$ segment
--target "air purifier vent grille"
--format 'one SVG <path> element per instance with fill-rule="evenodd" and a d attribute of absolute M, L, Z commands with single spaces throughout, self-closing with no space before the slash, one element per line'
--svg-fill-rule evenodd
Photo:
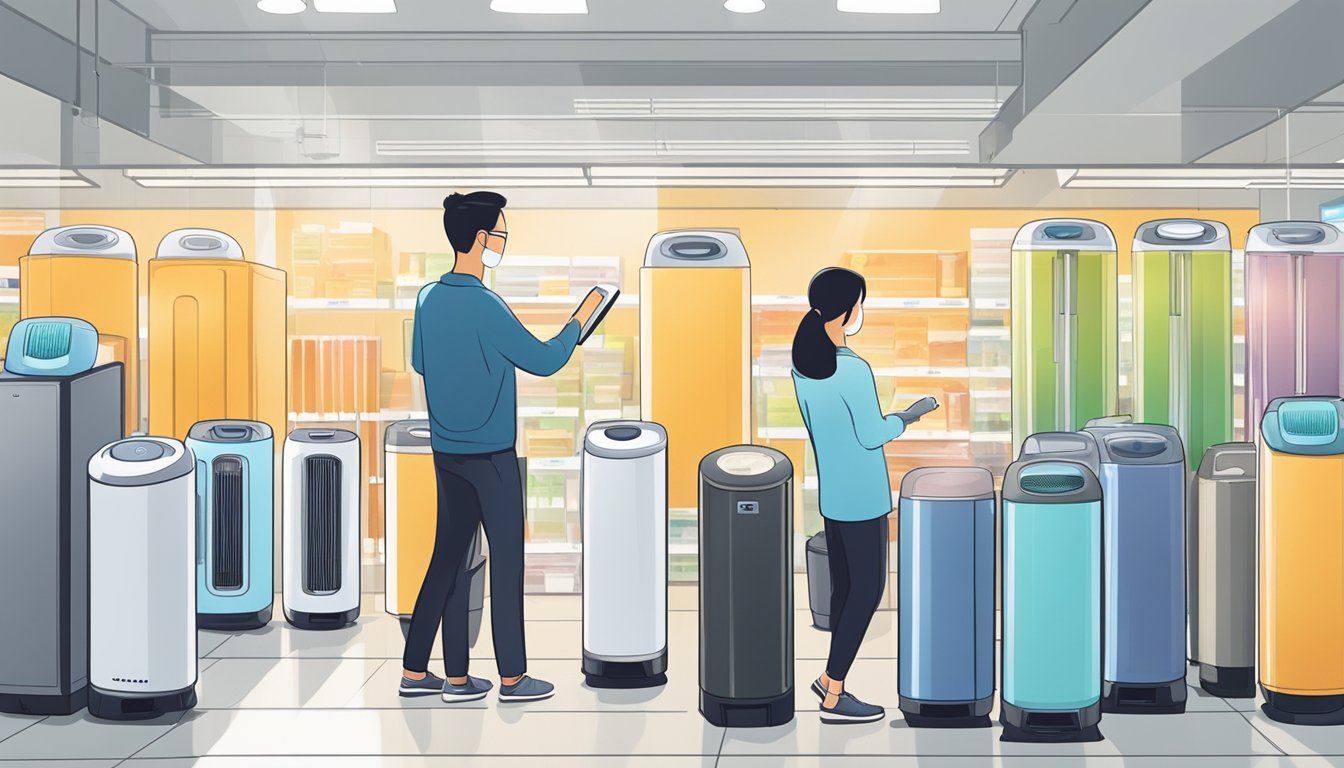
<path fill-rule="evenodd" d="M 31 358 L 41 360 L 51 360 L 66 356 L 70 353 L 71 339 L 71 326 L 65 323 L 49 322 L 41 322 L 30 325 L 25 341 L 25 355 Z"/>
<path fill-rule="evenodd" d="M 340 537 L 341 519 L 341 462 L 333 456 L 312 456 L 305 459 L 304 470 L 303 528 L 304 532 L 303 569 L 303 587 L 305 592 L 317 595 L 334 593 L 340 589 L 342 573 Z"/>
<path fill-rule="evenodd" d="M 1283 430 L 1288 436 L 1310 438 L 1333 437 L 1337 428 L 1337 418 L 1333 408 L 1323 409 L 1304 409 L 1281 411 L 1281 425 Z"/>
<path fill-rule="evenodd" d="M 243 551 L 244 483 L 242 462 L 235 457 L 223 456 L 214 460 L 212 484 L 212 568 L 211 577 L 215 588 L 222 590 L 237 590 L 243 586 Z"/>
<path fill-rule="evenodd" d="M 1081 489 L 1084 484 L 1084 480 L 1081 476 L 1064 474 L 1040 474 L 1036 475 L 1025 475 L 1019 478 L 1019 483 L 1022 489 L 1030 493 L 1043 494 L 1056 494 L 1072 492 Z"/>

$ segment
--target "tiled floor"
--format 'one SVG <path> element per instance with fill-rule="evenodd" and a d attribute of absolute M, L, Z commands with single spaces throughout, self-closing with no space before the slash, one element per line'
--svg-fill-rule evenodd
<path fill-rule="evenodd" d="M 580 599 L 576 596 L 528 596 L 530 672 L 559 685 L 554 699 L 530 705 L 501 705 L 493 699 L 450 708 L 435 697 L 403 701 L 396 694 L 402 638 L 396 621 L 382 612 L 381 597 L 367 595 L 358 625 L 335 632 L 299 632 L 278 621 L 258 632 L 232 635 L 202 631 L 199 706 L 192 712 L 142 724 L 113 724 L 80 715 L 43 718 L 0 715 L 0 763 L 85 766 L 292 766 L 322 768 L 375 765 L 429 765 L 451 756 L 451 766 L 509 766 L 530 763 L 548 768 L 620 766 L 639 756 L 641 764 L 692 767 L 844 765 L 848 766 L 1099 765 L 1159 767 L 1344 765 L 1344 728 L 1291 727 L 1269 721 L 1248 701 L 1231 705 L 1191 687 L 1189 712 L 1180 716 L 1106 716 L 1101 724 L 1106 741 L 1083 745 L 1001 744 L 998 728 L 976 731 L 911 729 L 896 712 L 896 613 L 884 609 L 876 618 L 849 681 L 859 696 L 888 706 L 891 716 L 886 722 L 854 726 L 821 726 L 805 684 L 822 669 L 828 636 L 812 628 L 805 610 L 797 613 L 797 719 L 773 730 L 721 729 L 708 725 L 697 712 L 696 588 L 677 585 L 670 593 L 670 683 L 652 691 L 598 691 L 583 687 L 577 661 L 580 651 Z M 487 617 L 473 673 L 494 676 Z"/>

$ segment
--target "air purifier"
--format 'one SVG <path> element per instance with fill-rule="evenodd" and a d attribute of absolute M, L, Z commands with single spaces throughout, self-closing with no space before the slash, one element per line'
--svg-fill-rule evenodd
<path fill-rule="evenodd" d="M 20 317 L 65 316 L 81 318 L 98 329 L 101 360 L 122 362 L 124 374 L 124 435 L 140 430 L 139 343 L 139 293 L 136 246 L 128 232 L 108 227 L 84 225 L 48 229 L 36 238 L 27 255 L 20 258 Z"/>
<path fill-rule="evenodd" d="M 1011 273 L 1012 341 L 1012 417 L 1014 445 L 1020 445 L 1029 434 L 1047 431 L 1070 431 L 1082 428 L 1087 420 L 1116 412 L 1118 367 L 1116 242 L 1110 230 L 1100 222 L 1071 219 L 1033 221 L 1020 229 L 1014 241 Z"/>
<path fill-rule="evenodd" d="M 234 420 L 213 420 L 198 423 L 189 428 L 186 444 L 195 457 L 198 496 L 197 619 L 198 628 L 231 631 L 261 628 L 271 620 L 273 609 L 274 454 L 274 442 L 272 428 L 263 422 Z"/>
<path fill-rule="evenodd" d="M 172 438 L 144 437 L 119 440 L 99 450 L 87 463 L 89 492 L 90 671 L 89 712 L 95 717 L 118 720 L 147 719 L 195 707 L 197 673 L 196 582 L 199 541 L 196 536 L 198 507 L 195 459 L 186 445 Z"/>
<path fill-rule="evenodd" d="M 700 464 L 699 551 L 699 710 L 708 722 L 719 727 L 766 727 L 786 724 L 794 718 L 793 531 L 793 467 L 786 455 L 776 450 L 759 446 L 741 445 L 718 449 L 704 457 Z"/>
<path fill-rule="evenodd" d="M 610 421 L 593 423 L 585 434 L 581 468 L 581 524 L 583 563 L 582 634 L 583 638 L 582 667 L 587 685 L 598 688 L 638 688 L 665 685 L 668 665 L 667 602 L 668 567 L 667 434 L 661 425 L 636 421 Z"/>
<path fill-rule="evenodd" d="M 824 631 L 831 631 L 830 619 L 833 588 L 830 576 L 828 551 L 824 529 L 810 537 L 805 543 L 805 556 L 810 614 L 815 628 Z"/>
<path fill-rule="evenodd" d="M 1083 463 L 1054 459 L 1026 459 L 1009 465 L 1002 486 L 1003 615 L 1001 720 L 1004 741 L 1097 741 L 1102 738 L 1098 726 L 1101 719 L 1103 597 L 1102 488 L 1092 471 Z"/>
<path fill-rule="evenodd" d="M 1344 494 L 1344 401 L 1336 397 L 1300 397 L 1271 400 L 1261 423 L 1259 449 L 1259 671 L 1264 713 L 1273 720 L 1300 725 L 1344 724 L 1344 654 L 1339 651 L 1344 634 Z"/>
<path fill-rule="evenodd" d="M 1099 449 L 1105 529 L 1106 642 L 1104 662 L 1103 709 L 1108 712 L 1141 714 L 1184 712 L 1186 698 L 1185 505 L 1187 480 L 1184 448 L 1175 429 L 1165 425 L 1136 424 L 1088 428 Z"/>
<path fill-rule="evenodd" d="M 641 274 L 640 333 L 642 419 L 663 425 L 668 432 L 668 504 L 673 509 L 695 508 L 697 502 L 696 469 L 702 457 L 722 446 L 749 442 L 751 405 L 750 394 L 751 317 L 749 261 L 740 237 L 729 231 L 683 230 L 659 233 L 650 240 Z M 704 397 L 705 382 L 713 382 L 714 397 Z"/>
<path fill-rule="evenodd" d="M 287 425 L 287 341 L 286 272 L 246 260 L 239 244 L 225 233 L 199 229 L 182 229 L 169 233 L 160 244 L 155 258 L 149 262 L 149 373 L 149 429 L 154 433 L 183 437 L 199 421 L 222 419 L 261 421 L 282 434 Z"/>
<path fill-rule="evenodd" d="M 384 483 L 386 522 L 385 576 L 387 612 L 397 617 L 404 635 L 408 633 L 410 621 L 433 551 L 437 526 L 438 496 L 429 422 L 425 420 L 407 420 L 389 424 L 384 437 Z M 468 643 L 473 646 L 480 634 L 485 582 L 485 559 L 483 553 L 479 526 L 469 552 L 467 564 L 449 600 L 466 600 L 468 620 Z M 456 615 L 458 610 L 448 610 L 449 615 Z"/>
<path fill-rule="evenodd" d="M 986 469 L 973 467 L 923 467 L 908 472 L 902 479 L 899 504 L 898 615 L 899 706 L 908 724 L 914 727 L 932 726 L 989 727 L 995 680 L 994 646 L 995 638 L 995 496 L 993 475 Z"/>
<path fill-rule="evenodd" d="M 1344 239 L 1337 227 L 1321 222 L 1283 222 L 1258 225 L 1249 231 L 1245 252 L 1245 430 L 1252 435 L 1272 399 L 1297 395 L 1327 396 L 1344 394 L 1341 384 L 1341 321 L 1341 295 L 1344 291 Z"/>
<path fill-rule="evenodd" d="M 1227 443 L 1209 447 L 1203 457 L 1192 485 L 1187 526 L 1188 538 L 1187 587 L 1189 606 L 1191 660 L 1199 665 L 1200 687 L 1216 696 L 1232 698 L 1253 698 L 1255 694 L 1255 649 L 1257 454 L 1253 443 Z"/>
<path fill-rule="evenodd" d="M 360 445 L 356 433 L 341 429 L 296 429 L 287 436 L 283 451 L 282 568 L 282 600 L 285 619 L 299 629 L 325 630 L 342 628 L 357 620 L 360 609 Z"/>
<path fill-rule="evenodd" d="M 32 318 L 20 321 L 11 329 L 0 385 L 0 483 L 6 497 L 0 517 L 0 585 L 0 655 L 0 712 L 37 715 L 71 714 L 86 706 L 88 678 L 89 541 L 87 465 L 98 448 L 123 437 L 123 366 L 118 362 L 95 367 L 84 337 L 94 331 L 84 322 L 65 318 Z"/>
<path fill-rule="evenodd" d="M 1147 222 L 1137 230 L 1132 245 L 1135 361 L 1134 386 L 1135 416 L 1138 422 L 1165 424 L 1175 427 L 1187 451 L 1188 465 L 1195 466 L 1209 446 L 1232 440 L 1232 256 L 1228 227 L 1220 222 L 1170 219 Z"/>

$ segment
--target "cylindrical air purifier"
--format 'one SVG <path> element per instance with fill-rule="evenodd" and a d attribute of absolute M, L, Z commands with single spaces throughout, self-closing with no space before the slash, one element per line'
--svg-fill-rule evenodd
<path fill-rule="evenodd" d="M 622 688 L 645 687 L 665 684 L 668 661 L 667 628 L 667 434 L 660 424 L 635 421 L 609 421 L 592 424 L 585 435 L 581 474 L 581 524 L 583 548 L 582 666 L 587 684 L 593 687 Z"/>
<path fill-rule="evenodd" d="M 90 674 L 89 713 L 96 717 L 121 720 L 144 719 L 195 707 L 197 671 L 196 586 L 198 543 L 196 533 L 198 505 L 194 456 L 184 444 L 172 438 L 142 437 L 117 441 L 98 451 L 89 462 Z"/>
<path fill-rule="evenodd" d="M 340 429 L 296 429 L 290 433 L 283 448 L 284 498 L 282 533 L 282 605 L 287 622 L 300 629 L 338 629 L 357 620 L 360 608 L 360 445 L 356 433 Z"/>
<path fill-rule="evenodd" d="M 186 444 L 196 457 L 198 494 L 200 500 L 197 561 L 198 585 L 197 608 L 199 629 L 240 630 L 260 628 L 269 622 L 273 613 L 274 442 L 271 427 L 262 421 L 218 420 L 197 423 L 190 428 Z"/>
<path fill-rule="evenodd" d="M 766 727 L 786 724 L 794 718 L 794 663 L 792 463 L 782 452 L 759 446 L 743 445 L 719 449 L 700 462 L 699 563 L 700 711 L 709 723 L 722 727 Z"/>
<path fill-rule="evenodd" d="M 99 362 L 121 362 L 124 366 L 124 434 L 140 430 L 139 343 L 139 291 L 136 244 L 127 232 L 106 226 L 78 225 L 48 229 L 37 237 L 26 255 L 19 259 L 20 279 L 20 315 L 24 318 L 61 315 L 80 318 L 95 326 L 99 335 Z"/>

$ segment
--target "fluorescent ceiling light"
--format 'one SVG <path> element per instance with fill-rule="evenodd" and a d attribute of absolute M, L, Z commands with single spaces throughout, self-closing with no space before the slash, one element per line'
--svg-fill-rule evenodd
<path fill-rule="evenodd" d="M 97 186 L 76 171 L 68 169 L 42 168 L 0 168 L 0 188 L 77 188 Z"/>
<path fill-rule="evenodd" d="M 729 140 L 668 140 L 639 141 L 544 141 L 378 140 L 375 151 L 381 156 L 551 158 L 579 159 L 600 158 L 720 157 L 731 158 L 875 158 L 923 156 L 967 156 L 971 154 L 970 143 L 964 140 L 779 140 L 757 139 Z"/>
<path fill-rule="evenodd" d="M 589 169 L 593 186 L 632 187 L 858 187 L 905 188 L 1001 187 L 1013 171 L 1003 168 L 864 167 L 856 166 L 737 167 L 715 166 L 691 167 L 665 166 L 595 166 Z"/>
<path fill-rule="evenodd" d="M 505 168 L 351 168 L 329 167 L 273 168 L 213 168 L 171 168 L 125 169 L 125 175 L 144 187 L 190 188 L 362 188 L 489 187 L 561 187 L 588 186 L 581 167 Z"/>
<path fill-rule="evenodd" d="M 313 0 L 315 11 L 329 13 L 396 13 L 395 0 Z"/>
<path fill-rule="evenodd" d="M 733 119 L 752 118 L 788 119 L 896 119 L 989 120 L 997 116 L 1003 102 L 994 98 L 903 99 L 899 98 L 739 98 L 580 98 L 573 101 L 575 114 L 598 117 L 652 117 Z"/>
<path fill-rule="evenodd" d="M 267 13 L 283 15 L 296 14 L 305 11 L 307 7 L 304 0 L 259 0 L 257 3 L 257 8 Z"/>
<path fill-rule="evenodd" d="M 724 8 L 735 13 L 747 14 L 754 13 L 765 10 L 766 6 L 764 0 L 726 0 L 724 3 Z"/>
<path fill-rule="evenodd" d="M 837 9 L 842 12 L 876 14 L 936 14 L 940 12 L 940 0 L 837 0 Z"/>
<path fill-rule="evenodd" d="M 1344 187 L 1344 169 L 1293 169 L 1290 176 L 1282 168 L 1156 168 L 1058 169 L 1060 187 L 1079 188 L 1142 189 L 1151 188 L 1194 189 L 1281 189 L 1286 187 L 1317 188 L 1326 189 Z"/>
<path fill-rule="evenodd" d="M 490 8 L 494 11 L 505 13 L 534 14 L 588 14 L 586 0 L 491 0 Z"/>

